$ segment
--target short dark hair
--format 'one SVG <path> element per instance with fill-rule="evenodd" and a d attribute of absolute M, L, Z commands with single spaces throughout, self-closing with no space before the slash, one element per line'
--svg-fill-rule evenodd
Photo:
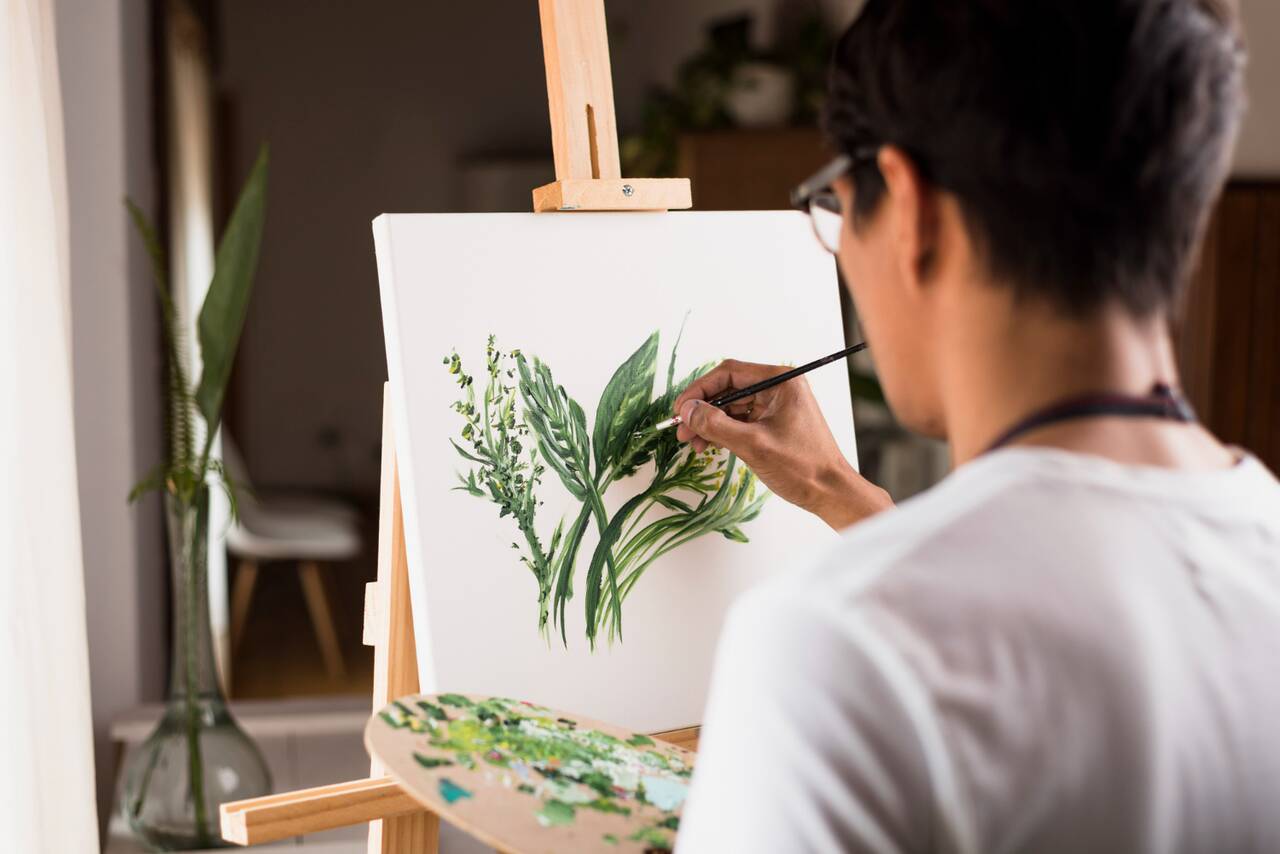
<path fill-rule="evenodd" d="M 1082 314 L 1116 298 L 1140 317 L 1170 305 L 1189 275 L 1211 205 L 1225 178 L 1243 110 L 1243 49 L 1235 10 L 1223 0 L 870 0 L 835 48 L 824 124 L 835 146 L 850 155 L 868 146 L 891 144 L 906 152 L 929 183 L 954 194 L 993 275 L 1022 295 L 1052 298 L 1069 311 Z M 886 187 L 873 159 L 860 158 L 853 168 L 855 223 L 873 213 Z"/>

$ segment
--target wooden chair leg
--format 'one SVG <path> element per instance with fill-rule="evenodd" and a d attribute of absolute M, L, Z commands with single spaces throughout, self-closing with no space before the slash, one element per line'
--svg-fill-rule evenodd
<path fill-rule="evenodd" d="M 253 560 L 242 559 L 237 562 L 237 568 L 231 598 L 231 651 L 233 655 L 240 645 L 247 620 L 250 605 L 255 588 L 259 569 L 257 562 Z"/>
<path fill-rule="evenodd" d="M 336 679 L 345 676 L 345 670 L 331 607 L 325 591 L 319 565 L 313 561 L 304 561 L 299 564 L 300 580 L 315 633 L 319 644 L 326 669 L 330 677 Z"/>

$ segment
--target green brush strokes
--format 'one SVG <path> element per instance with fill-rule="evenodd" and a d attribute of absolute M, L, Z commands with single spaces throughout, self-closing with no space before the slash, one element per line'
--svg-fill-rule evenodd
<path fill-rule="evenodd" d="M 430 769 L 446 766 L 451 766 L 454 764 L 451 760 L 426 756 L 416 751 L 413 755 L 416 762 L 423 767 Z"/>
<path fill-rule="evenodd" d="M 473 797 L 473 793 L 458 785 L 448 778 L 441 778 L 438 785 L 439 792 L 448 804 L 452 804 L 461 799 L 469 799 Z"/>
<path fill-rule="evenodd" d="M 553 799 L 545 802 L 542 808 L 537 814 L 539 822 L 544 826 L 565 826 L 573 823 L 575 816 L 575 810 L 574 806 L 559 800 Z"/>
<path fill-rule="evenodd" d="M 571 825 L 580 809 L 627 817 L 649 815 L 655 823 L 641 830 L 647 843 L 669 845 L 660 831 L 677 827 L 679 808 L 688 789 L 690 768 L 673 748 L 660 746 L 649 737 L 637 734 L 627 740 L 580 726 L 541 707 L 500 698 L 471 701 L 462 706 L 445 703 L 443 697 L 436 697 L 439 704 L 417 701 L 417 712 L 398 702 L 379 715 L 388 726 L 426 735 L 423 752 L 414 751 L 414 758 L 423 768 L 436 769 L 456 763 L 474 771 L 478 755 L 489 767 L 501 770 L 507 786 L 536 799 L 535 817 L 546 827 Z M 446 777 L 438 782 L 442 796 L 449 803 L 471 794 Z M 445 717 L 439 720 L 426 709 L 445 708 Z"/>
<path fill-rule="evenodd" d="M 459 438 L 450 442 L 470 468 L 459 476 L 458 490 L 497 504 L 500 518 L 511 516 L 523 541 L 511 544 L 538 584 L 539 630 L 558 625 L 566 646 L 565 608 L 573 596 L 578 554 L 588 527 L 594 525 L 600 536 L 588 560 L 584 598 L 587 638 L 593 648 L 600 630 L 607 629 L 610 641 L 622 638 L 622 604 L 647 569 L 665 554 L 701 536 L 717 532 L 733 542 L 748 542 L 741 526 L 757 518 L 767 497 L 752 473 L 731 454 L 695 453 L 675 438 L 675 431 L 654 431 L 652 426 L 670 415 L 676 397 L 711 365 L 700 366 L 677 383 L 675 369 L 679 337 L 671 352 L 664 391 L 654 394 L 659 336 L 655 331 L 617 368 L 601 395 L 590 432 L 583 407 L 556 383 L 548 365 L 519 351 L 502 352 L 491 335 L 486 348 L 486 381 L 481 393 L 456 352 L 443 360 L 464 395 L 452 408 L 464 419 Z M 538 488 L 550 470 L 581 507 L 558 522 L 546 544 L 537 531 Z M 650 476 L 648 487 L 610 515 L 603 498 L 611 486 L 643 470 Z"/>
<path fill-rule="evenodd" d="M 646 827 L 638 830 L 627 838 L 632 841 L 642 842 L 654 848 L 671 851 L 672 845 L 672 841 L 669 836 L 657 827 Z"/>

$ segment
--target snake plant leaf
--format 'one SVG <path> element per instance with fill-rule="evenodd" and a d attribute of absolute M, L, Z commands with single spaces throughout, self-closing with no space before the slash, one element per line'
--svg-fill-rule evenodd
<path fill-rule="evenodd" d="M 206 453 L 217 431 L 226 389 L 243 326 L 257 265 L 264 223 L 269 150 L 264 145 L 232 213 L 216 253 L 214 275 L 198 318 L 197 331 L 202 361 L 202 373 L 195 396 L 197 406 L 206 423 Z"/>
<path fill-rule="evenodd" d="M 597 473 L 617 461 L 649 408 L 653 391 L 659 335 L 656 330 L 616 371 L 605 388 L 598 403 L 592 439 Z"/>

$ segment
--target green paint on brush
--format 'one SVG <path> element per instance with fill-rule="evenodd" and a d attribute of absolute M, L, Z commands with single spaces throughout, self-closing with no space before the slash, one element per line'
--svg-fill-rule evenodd
<path fill-rule="evenodd" d="M 473 797 L 473 793 L 458 785 L 448 778 L 441 778 L 438 785 L 440 794 L 448 804 L 452 804 L 461 799 L 469 799 Z"/>
<path fill-rule="evenodd" d="M 537 814 L 538 819 L 541 824 L 548 827 L 571 825 L 575 818 L 575 809 L 572 805 L 556 799 L 551 799 L 546 802 Z"/>
<path fill-rule="evenodd" d="M 451 766 L 454 764 L 452 760 L 441 758 L 429 757 L 415 751 L 413 755 L 416 762 L 424 768 L 432 769 L 445 766 Z"/>

